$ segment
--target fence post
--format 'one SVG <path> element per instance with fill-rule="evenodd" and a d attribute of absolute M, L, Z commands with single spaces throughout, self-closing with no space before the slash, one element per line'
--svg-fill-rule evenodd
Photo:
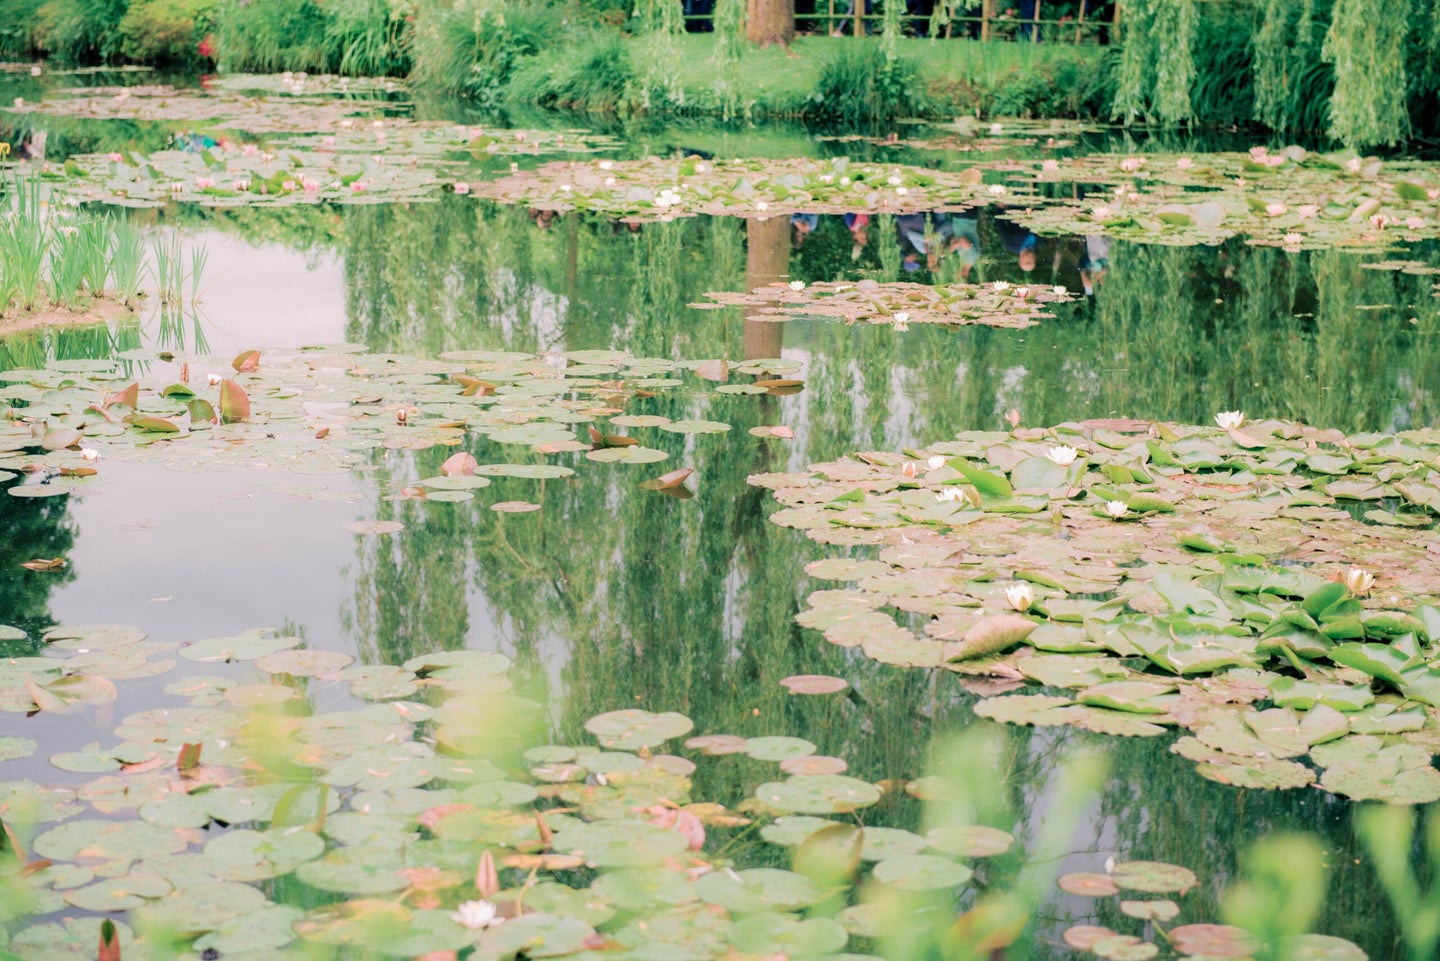
<path fill-rule="evenodd" d="M 1078 45 L 1081 39 L 1083 28 L 1087 4 L 1087 0 L 1080 0 L 1080 3 L 1077 18 L 1074 39 L 1074 44 Z"/>
<path fill-rule="evenodd" d="M 982 41 L 987 41 L 991 39 L 991 20 L 994 15 L 994 0 L 983 0 L 981 15 L 982 20 L 981 33 L 981 37 Z"/>

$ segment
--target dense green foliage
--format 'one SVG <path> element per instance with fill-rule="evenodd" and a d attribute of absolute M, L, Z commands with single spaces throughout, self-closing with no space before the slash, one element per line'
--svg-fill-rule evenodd
<path fill-rule="evenodd" d="M 1111 48 L 1075 43 L 1062 31 L 1049 43 L 975 43 L 966 39 L 907 40 L 901 35 L 919 27 L 878 3 L 880 36 L 851 48 L 832 38 L 802 36 L 783 63 L 743 43 L 744 0 L 720 0 L 713 12 L 713 32 L 685 33 L 677 3 L 552 0 L 0 0 L 0 56 L 43 54 L 68 63 L 134 62 L 183 64 L 212 59 L 235 71 L 302 71 L 411 77 L 418 87 L 494 107 L 514 103 L 591 111 L 718 114 L 723 117 L 803 116 L 820 121 L 886 122 L 900 116 L 1010 115 L 1110 119 L 1166 125 L 1261 126 L 1286 134 L 1329 135 L 1356 149 L 1399 144 L 1440 130 L 1440 0 L 1120 0 L 1120 30 L 1110 30 Z M 969 5 L 955 1 L 938 6 L 932 37 L 948 12 L 970 13 Z"/>

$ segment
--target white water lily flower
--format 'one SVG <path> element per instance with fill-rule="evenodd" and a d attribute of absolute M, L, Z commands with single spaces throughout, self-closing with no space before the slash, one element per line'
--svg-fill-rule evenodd
<path fill-rule="evenodd" d="M 1030 584 L 1023 582 L 1019 582 L 1006 588 L 1004 593 L 1007 601 L 1012 608 L 1019 612 L 1026 612 L 1033 603 L 1033 594 Z"/>
<path fill-rule="evenodd" d="M 992 289 L 998 292 L 1002 292 L 1009 289 L 1010 285 L 1009 282 L 998 280 L 992 283 Z"/>
<path fill-rule="evenodd" d="M 927 465 L 930 470 L 937 470 L 946 465 L 946 458 L 941 455 L 936 455 L 931 457 L 927 461 Z"/>
<path fill-rule="evenodd" d="M 1353 595 L 1362 595 L 1367 593 L 1373 585 L 1375 579 L 1373 573 L 1358 567 L 1347 571 L 1344 578 L 1345 585 Z"/>
<path fill-rule="evenodd" d="M 1051 159 L 1043 160 L 1041 166 L 1043 171 L 1048 172 L 1054 172 L 1059 170 L 1059 164 L 1057 160 Z"/>
<path fill-rule="evenodd" d="M 1064 445 L 1057 445 L 1046 452 L 1047 459 L 1059 466 L 1068 467 L 1074 462 L 1078 454 L 1078 450 L 1072 446 Z"/>
<path fill-rule="evenodd" d="M 1129 157 L 1121 161 L 1120 165 L 1121 171 L 1132 173 L 1137 171 L 1144 165 L 1144 158 L 1136 157 Z"/>
<path fill-rule="evenodd" d="M 943 488 L 936 494 L 936 500 L 940 502 L 957 502 L 965 499 L 964 494 L 960 487 L 951 485 Z"/>
<path fill-rule="evenodd" d="M 212 373 L 207 376 L 207 384 L 212 387 L 219 386 L 222 381 L 222 376 Z"/>
<path fill-rule="evenodd" d="M 1111 500 L 1105 506 L 1105 510 L 1107 514 L 1113 518 L 1119 518 L 1128 513 L 1128 506 L 1125 502 L 1117 500 Z"/>
<path fill-rule="evenodd" d="M 1068 292 L 1067 288 L 1061 285 L 1052 286 L 1052 293 L 1056 296 L 1065 296 Z"/>
<path fill-rule="evenodd" d="M 604 160 L 598 164 L 600 170 L 611 170 L 614 165 L 612 161 Z"/>
<path fill-rule="evenodd" d="M 1289 232 L 1284 235 L 1283 240 L 1284 245 L 1288 247 L 1299 246 L 1303 241 L 1303 235 L 1296 232 Z"/>
<path fill-rule="evenodd" d="M 899 186 L 902 182 L 902 180 L 899 176 L 893 175 L 887 179 L 887 183 L 891 186 Z"/>
<path fill-rule="evenodd" d="M 1226 430 L 1238 429 L 1244 422 L 1245 416 L 1242 411 L 1223 411 L 1215 414 L 1215 420 L 1218 426 Z"/>
<path fill-rule="evenodd" d="M 1265 205 L 1266 214 L 1272 217 L 1277 217 L 1286 213 L 1288 209 L 1286 204 L 1279 202 L 1272 202 Z"/>
<path fill-rule="evenodd" d="M 993 196 L 1004 196 L 1008 189 L 1003 185 L 999 184 L 989 185 L 987 189 L 988 193 Z"/>
<path fill-rule="evenodd" d="M 1181 157 L 1176 160 L 1176 167 L 1179 169 L 1190 169 L 1193 165 L 1193 160 L 1189 157 Z"/>
<path fill-rule="evenodd" d="M 85 447 L 80 450 L 80 456 L 87 462 L 93 462 L 98 461 L 101 457 L 100 452 L 92 448 Z"/>
<path fill-rule="evenodd" d="M 990 125 L 989 132 L 992 135 L 998 135 L 1002 133 L 1003 129 L 1003 125 L 997 122 Z"/>
<path fill-rule="evenodd" d="M 1101 205 L 1094 208 L 1091 213 L 1092 220 L 1098 221 L 1102 221 L 1110 218 L 1112 214 L 1111 208 Z"/>
<path fill-rule="evenodd" d="M 484 900 L 475 900 L 461 903 L 451 917 L 456 923 L 473 930 L 479 930 L 504 923 L 504 918 L 498 916 L 495 906 L 491 902 Z"/>
<path fill-rule="evenodd" d="M 800 280 L 796 280 L 789 282 L 789 288 L 793 291 L 801 291 L 805 289 L 805 283 Z"/>

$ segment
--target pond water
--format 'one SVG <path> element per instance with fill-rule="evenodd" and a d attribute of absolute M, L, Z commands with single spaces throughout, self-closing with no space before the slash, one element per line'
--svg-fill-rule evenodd
<path fill-rule="evenodd" d="M 418 417 L 429 416 L 430 363 L 450 351 L 532 356 L 540 367 L 565 368 L 567 352 L 614 351 L 681 364 L 649 389 L 615 382 L 603 403 L 633 414 L 730 425 L 727 432 L 668 432 L 640 423 L 622 431 L 669 456 L 655 464 L 594 462 L 574 447 L 544 457 L 471 431 L 455 446 L 375 443 L 341 466 L 295 441 L 292 422 L 327 423 L 329 397 L 275 415 L 273 455 L 255 433 L 232 442 L 260 454 L 187 458 L 104 447 L 94 483 L 58 497 L 0 496 L 0 619 L 26 635 L 0 643 L 12 658 L 34 654 L 53 626 L 133 625 L 155 643 L 183 646 L 266 627 L 366 665 L 397 665 L 448 650 L 503 653 L 515 690 L 544 706 L 528 746 L 592 744 L 588 720 L 624 708 L 684 714 L 698 734 L 804 737 L 863 782 L 912 781 L 931 773 L 989 785 L 989 821 L 1019 838 L 1008 870 L 1043 851 L 1057 872 L 1106 872 L 1106 859 L 1176 863 L 1197 872 L 1201 886 L 1185 895 L 1183 921 L 1219 921 L 1222 895 L 1254 842 L 1288 830 L 1318 835 L 1330 873 L 1317 931 L 1351 940 L 1374 959 L 1405 958 L 1398 927 L 1353 824 L 1354 802 L 1314 788 L 1267 792 L 1213 783 L 1169 750 L 1174 737 L 1112 737 L 1072 728 L 1004 725 L 974 715 L 983 692 L 948 670 L 884 664 L 795 621 L 813 590 L 838 586 L 806 573 L 807 563 L 839 555 L 875 558 L 874 548 L 826 546 L 769 520 L 782 505 L 748 476 L 797 471 L 856 452 L 925 451 L 960 434 L 1052 425 L 1113 418 L 1207 426 L 1225 409 L 1353 433 L 1440 428 L 1440 313 L 1434 285 L 1440 245 L 1427 239 L 1381 253 L 1250 245 L 1242 236 L 1195 247 L 1031 235 L 999 207 L 974 217 L 975 249 L 906 270 L 906 221 L 876 212 L 862 244 L 839 214 L 820 215 L 801 243 L 789 218 L 702 216 L 634 223 L 595 213 L 542 211 L 447 193 L 439 201 L 231 208 L 179 203 L 133 213 L 146 230 L 208 251 L 200 300 L 111 327 L 29 332 L 0 342 L 0 369 L 114 370 L 116 381 L 173 382 L 182 358 L 196 387 L 246 349 L 262 350 L 260 373 L 303 365 L 310 345 L 351 345 L 361 366 L 403 355 L 377 414 L 390 419 L 411 389 Z M 865 279 L 1064 287 L 1068 298 L 1025 329 L 916 324 L 909 329 L 812 317 L 780 321 L 753 307 L 695 308 L 710 292 Z M 138 710 L 186 705 L 173 683 L 199 673 L 250 686 L 265 679 L 249 662 L 193 664 L 183 660 L 173 671 L 118 679 L 115 701 L 74 712 L 0 713 L 0 734 L 37 741 L 38 753 L 0 762 L 3 781 L 82 786 L 106 769 L 58 770 L 50 756 L 116 743 L 115 724 Z M 622 159 L 687 147 L 730 156 L 870 156 L 947 170 L 974 157 L 813 139 L 791 129 L 738 133 L 692 127 L 627 134 L 606 156 Z M 1039 904 L 1031 958 L 1083 956 L 1060 937 L 1074 923 L 1140 932 L 1112 903 L 1048 888 Z M 572 469 L 565 477 L 498 476 L 464 501 L 415 496 L 458 449 L 482 464 L 551 463 Z M 689 796 L 737 807 L 777 774 L 773 760 L 703 757 L 666 745 L 700 763 Z M 163 128 L 62 117 L 48 155 L 163 146 Z M 1042 845 L 1047 821 L 1064 820 L 1068 759 L 1103 756 L 1109 768 L 1058 848 Z M 919 800 L 895 789 L 856 816 L 867 825 L 924 833 L 934 822 Z M 38 914 L 10 926 L 20 957 L 89 957 L 78 948 L 15 940 L 25 925 L 96 915 L 80 906 L 43 901 Z M 789 865 L 790 851 L 742 829 L 722 849 L 738 868 Z M 268 900 L 307 911 L 346 890 L 287 879 L 263 882 Z M 339 680 L 312 677 L 306 694 L 317 714 L 362 705 Z M 1001 744 L 1002 771 L 953 748 L 955 736 L 982 730 Z M 841 694 L 792 695 L 782 679 L 825 674 L 849 682 Z M 770 377 L 803 380 L 803 389 L 721 393 L 713 388 Z M 638 485 L 675 468 L 693 468 L 682 498 Z M 1068 154 L 1127 149 L 1104 131 L 1085 133 Z M 624 380 L 624 364 L 582 353 L 598 380 Z M 29 80 L 0 81 L 0 102 L 41 96 Z M 60 571 L 22 568 L 32 558 L 64 558 Z M 1023 140 L 1006 155 L 1040 157 L 1044 148 Z M 273 946 L 218 957 L 280 956 Z M 587 415 L 563 427 L 585 441 Z M 725 359 L 725 374 L 691 364 Z M 564 154 L 524 156 L 526 168 Z M 755 435 L 782 424 L 793 436 Z M 856 935 L 852 952 L 880 943 Z"/>

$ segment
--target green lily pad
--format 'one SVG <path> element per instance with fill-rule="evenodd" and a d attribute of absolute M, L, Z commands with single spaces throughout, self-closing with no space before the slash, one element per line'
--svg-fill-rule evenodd
<path fill-rule="evenodd" d="M 734 923 L 727 932 L 727 939 L 740 951 L 751 954 L 765 954 L 783 953 L 790 958 L 813 958 L 834 953 L 844 948 L 850 938 L 841 924 L 826 918 L 813 918 L 801 920 L 777 913 L 760 913 Z"/>
<path fill-rule="evenodd" d="M 811 814 L 845 813 L 874 804 L 882 796 L 879 788 L 868 782 L 844 775 L 794 776 L 783 782 L 767 782 L 756 789 L 755 796 L 767 806 L 789 812 Z"/>
<path fill-rule="evenodd" d="M 1136 861 L 1115 864 L 1110 873 L 1119 888 L 1150 893 L 1184 893 L 1198 884 L 1198 879 L 1192 871 L 1183 867 L 1162 862 Z"/>
<path fill-rule="evenodd" d="M 693 721 L 681 714 L 671 712 L 658 714 L 636 709 L 626 709 L 596 716 L 585 723 L 585 727 L 604 747 L 626 750 L 636 750 L 656 747 L 673 738 L 682 736 L 693 729 Z"/>
<path fill-rule="evenodd" d="M 701 899 L 709 903 L 717 904 L 736 914 L 751 914 L 764 911 L 793 911 L 810 905 L 821 899 L 821 892 L 809 878 L 793 872 L 768 868 L 755 868 L 741 871 L 715 871 L 704 875 L 696 881 L 695 890 Z"/>

